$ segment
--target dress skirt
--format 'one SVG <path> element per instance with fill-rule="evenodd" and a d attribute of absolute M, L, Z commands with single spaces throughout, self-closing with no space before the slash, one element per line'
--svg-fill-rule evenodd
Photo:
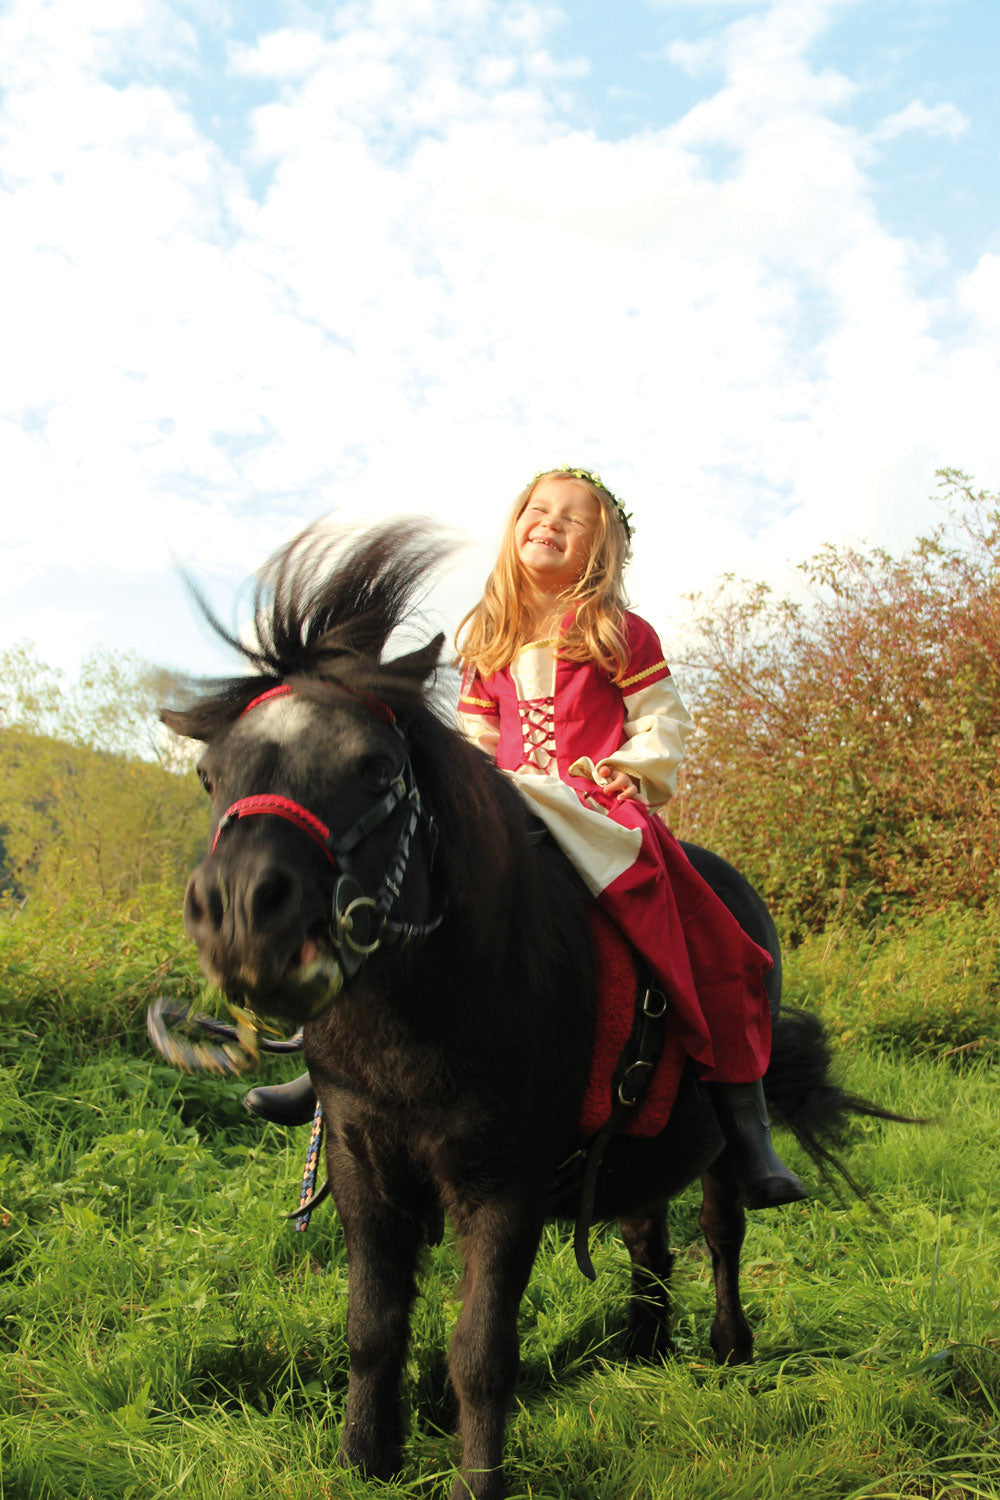
<path fill-rule="evenodd" d="M 670 1001 L 677 1034 L 705 1080 L 744 1083 L 763 1077 L 770 1056 L 771 1024 L 764 977 L 773 965 L 770 955 L 750 939 L 722 901 L 696 871 L 668 827 L 639 798 L 620 801 L 591 782 L 571 782 L 523 771 L 508 774 L 575 866 L 604 910 L 641 954 Z"/>

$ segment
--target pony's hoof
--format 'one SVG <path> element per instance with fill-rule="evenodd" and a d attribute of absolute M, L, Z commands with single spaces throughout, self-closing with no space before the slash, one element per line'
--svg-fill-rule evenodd
<path fill-rule="evenodd" d="M 623 1353 L 626 1362 L 637 1363 L 651 1363 L 673 1358 L 676 1352 L 674 1343 L 668 1331 L 659 1323 L 652 1321 L 648 1323 L 639 1323 L 629 1329 L 625 1336 Z"/>

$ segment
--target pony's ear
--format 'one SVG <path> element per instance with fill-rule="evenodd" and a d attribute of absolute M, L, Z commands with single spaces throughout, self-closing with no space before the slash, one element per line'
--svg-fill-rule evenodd
<path fill-rule="evenodd" d="M 439 632 L 429 643 L 415 651 L 396 658 L 384 664 L 387 670 L 399 675 L 411 677 L 424 682 L 437 667 L 445 639 L 444 632 Z"/>
<path fill-rule="evenodd" d="M 216 725 L 210 730 L 207 718 L 199 714 L 197 710 L 178 711 L 164 709 L 159 712 L 160 721 L 176 735 L 206 742 L 218 726 Z"/>

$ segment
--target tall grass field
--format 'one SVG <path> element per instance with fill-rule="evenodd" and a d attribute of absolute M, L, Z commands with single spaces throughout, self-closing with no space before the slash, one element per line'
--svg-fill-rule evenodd
<path fill-rule="evenodd" d="M 451 1240 L 425 1256 L 404 1392 L 411 1419 L 404 1469 L 392 1485 L 371 1483 L 334 1465 L 347 1378 L 345 1251 L 334 1210 L 324 1204 L 303 1236 L 291 1227 L 307 1133 L 257 1125 L 238 1106 L 247 1084 L 178 1075 L 150 1053 L 142 1028 L 146 1002 L 156 992 L 196 996 L 198 983 L 175 919 L 154 906 L 128 913 L 6 911 L 0 925 L 0 1500 L 323 1500 L 327 1497 L 439 1497 L 451 1486 L 456 1455 L 445 1357 L 460 1270 Z M 578 1275 L 566 1230 L 549 1227 L 521 1310 L 522 1370 L 507 1440 L 511 1495 L 529 1500 L 835 1500 L 1000 1497 L 1000 1043 L 995 919 L 955 912 L 904 935 L 841 933 L 810 939 L 787 957 L 787 995 L 821 1012 L 837 1040 L 839 1078 L 852 1090 L 932 1122 L 920 1127 L 858 1122 L 843 1144 L 843 1158 L 872 1201 L 840 1200 L 784 1136 L 785 1157 L 815 1188 L 808 1203 L 750 1217 L 742 1283 L 757 1350 L 753 1367 L 716 1369 L 707 1344 L 714 1297 L 693 1188 L 673 1206 L 677 1356 L 648 1366 L 623 1360 L 628 1258 L 612 1227 L 594 1234 L 595 1285 Z M 294 1070 L 272 1064 L 269 1082 Z"/>

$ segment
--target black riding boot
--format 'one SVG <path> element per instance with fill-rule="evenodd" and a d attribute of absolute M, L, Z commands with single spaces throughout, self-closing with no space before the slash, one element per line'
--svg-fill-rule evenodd
<path fill-rule="evenodd" d="M 263 1119 L 284 1125 L 299 1125 L 311 1122 L 315 1113 L 316 1099 L 310 1076 L 308 1072 L 289 1082 L 281 1085 L 256 1087 L 248 1092 L 242 1100 L 243 1106 L 251 1113 Z"/>
<path fill-rule="evenodd" d="M 773 1147 L 762 1085 L 760 1080 L 747 1084 L 713 1083 L 706 1085 L 727 1143 L 747 1209 L 759 1209 L 802 1200 L 809 1195 L 800 1179 L 783 1164 Z"/>

